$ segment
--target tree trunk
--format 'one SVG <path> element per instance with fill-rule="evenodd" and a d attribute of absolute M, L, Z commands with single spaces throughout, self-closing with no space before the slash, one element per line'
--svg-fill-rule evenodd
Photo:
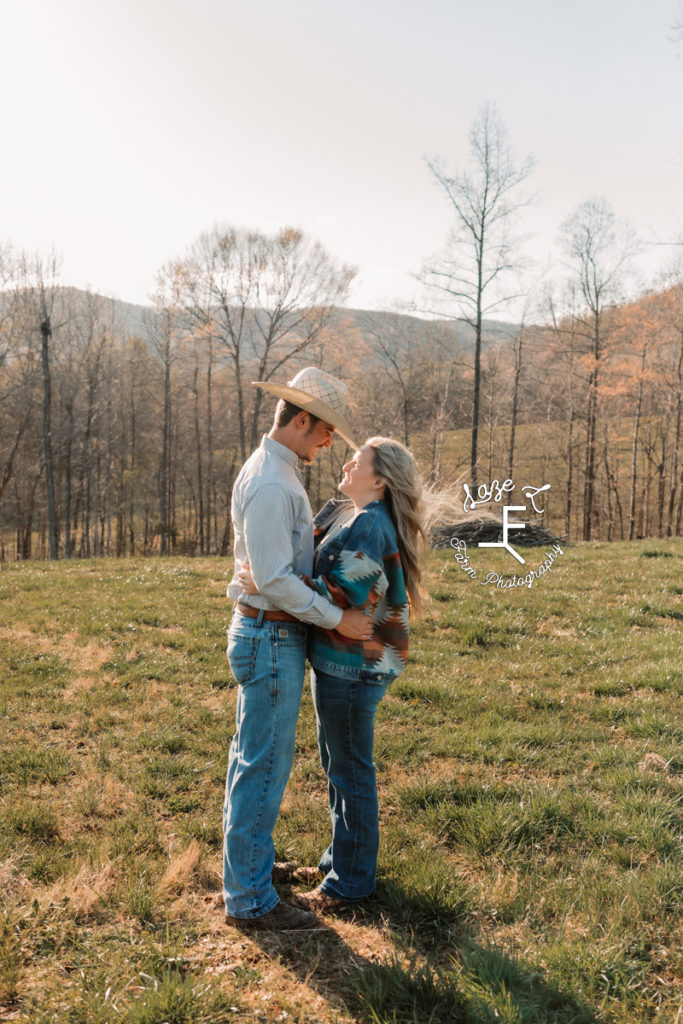
<path fill-rule="evenodd" d="M 84 438 L 84 462 L 85 490 L 83 539 L 84 543 L 85 557 L 90 558 L 92 553 L 91 540 L 91 524 L 93 516 L 93 473 L 91 443 L 92 437 L 94 417 L 95 391 L 96 386 L 94 374 L 90 372 L 88 379 L 88 399 L 86 421 L 86 428 Z"/>
<path fill-rule="evenodd" d="M 474 379 L 473 384 L 472 438 L 471 439 L 470 467 L 471 487 L 473 494 L 477 489 L 477 466 L 481 375 L 482 323 L 481 297 L 482 283 L 482 268 L 480 260 L 478 271 L 477 313 L 475 327 Z"/>
<path fill-rule="evenodd" d="M 48 316 L 41 322 L 41 359 L 43 378 L 43 440 L 46 483 L 46 490 L 48 521 L 49 554 L 50 560 L 58 559 L 58 549 L 57 526 L 51 427 L 51 377 L 49 361 L 49 342 L 52 335 L 50 317 Z"/>
<path fill-rule="evenodd" d="M 135 507 L 136 487 L 135 483 L 136 463 L 136 447 L 137 441 L 136 424 L 135 386 L 133 376 L 131 376 L 130 387 L 130 479 L 129 502 L 129 552 L 132 557 L 136 553 L 135 533 Z"/>
<path fill-rule="evenodd" d="M 596 309 L 594 313 L 594 344 L 593 351 L 594 363 L 589 380 L 589 389 L 587 413 L 587 430 L 585 460 L 583 526 L 583 540 L 590 540 L 592 535 L 594 515 L 597 419 L 600 347 L 601 343 L 600 330 L 600 312 Z"/>
<path fill-rule="evenodd" d="M 508 459 L 508 479 L 513 479 L 515 447 L 517 419 L 518 418 L 519 388 L 522 364 L 523 328 L 520 328 L 516 344 L 513 348 L 515 360 L 515 364 L 513 386 L 513 394 L 511 414 L 510 437 Z"/>
<path fill-rule="evenodd" d="M 493 477 L 493 450 L 494 428 L 494 388 L 492 383 L 489 399 L 488 422 L 488 480 L 491 481 Z"/>
<path fill-rule="evenodd" d="M 237 401 L 241 459 L 243 464 L 246 460 L 247 456 L 246 423 L 243 396 L 243 391 L 239 358 L 234 359 L 236 394 Z M 256 389 L 258 393 L 261 389 Z"/>
<path fill-rule="evenodd" d="M 199 363 L 197 358 L 195 362 L 193 382 L 194 410 L 195 444 L 196 460 L 198 516 L 200 551 L 201 556 L 206 554 L 205 542 L 204 491 L 202 448 L 199 409 L 199 396 L 198 383 Z"/>
<path fill-rule="evenodd" d="M 678 536 L 678 521 L 680 521 L 680 513 L 675 516 L 677 491 L 680 485 L 679 480 L 682 408 L 683 404 L 683 328 L 680 328 L 680 347 L 677 368 L 677 389 L 674 418 L 674 425 L 673 442 L 671 458 L 671 486 L 669 499 L 666 536 Z"/>
<path fill-rule="evenodd" d="M 209 337 L 209 347 L 207 371 L 207 426 L 206 430 L 207 448 L 206 509 L 206 527 L 205 534 L 206 552 L 210 555 L 212 548 L 212 499 L 214 484 L 213 439 L 212 385 L 213 349 L 213 340 Z"/>
<path fill-rule="evenodd" d="M 170 359 L 170 344 L 167 336 L 165 341 L 164 354 L 162 448 L 159 481 L 160 509 L 160 554 L 165 555 L 170 554 L 171 544 L 171 524 L 170 520 L 171 512 L 171 386 Z"/>
<path fill-rule="evenodd" d="M 567 452 L 567 473 L 566 490 L 565 513 L 565 529 L 567 540 L 571 538 L 571 523 L 573 496 L 574 457 L 573 448 L 573 434 L 575 415 L 573 397 L 570 400 L 570 413 L 567 428 L 567 440 L 566 444 Z"/>
<path fill-rule="evenodd" d="M 73 404 L 73 396 L 70 396 L 66 403 L 66 425 L 65 448 L 64 481 L 64 513 L 65 535 L 65 557 L 70 560 L 72 553 L 71 527 L 72 501 L 72 453 L 74 429 Z"/>
<path fill-rule="evenodd" d="M 658 469 L 658 480 L 657 509 L 658 523 L 657 534 L 660 538 L 665 536 L 664 527 L 664 513 L 666 486 L 666 466 L 667 460 L 665 427 L 663 422 L 660 436 L 661 440 L 661 454 L 657 469 Z"/>
<path fill-rule="evenodd" d="M 637 476 L 637 455 L 641 415 L 643 395 L 643 375 L 645 354 L 643 350 L 643 355 L 641 365 L 641 377 L 639 383 L 634 419 L 633 439 L 632 444 L 631 475 L 631 488 L 629 518 L 629 541 L 634 540 L 635 530 L 636 496 Z"/>

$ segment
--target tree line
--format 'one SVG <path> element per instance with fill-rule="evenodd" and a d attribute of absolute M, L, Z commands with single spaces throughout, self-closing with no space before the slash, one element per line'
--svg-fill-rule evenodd
<path fill-rule="evenodd" d="M 321 245 L 291 227 L 272 235 L 218 227 L 201 235 L 184 255 L 160 268 L 153 304 L 130 323 L 130 306 L 63 286 L 56 256 L 30 256 L 7 245 L 0 249 L 0 558 L 120 556 L 141 553 L 227 554 L 230 546 L 230 495 L 235 474 L 270 423 L 272 407 L 251 380 L 288 379 L 303 365 L 319 364 L 347 381 L 359 440 L 377 432 L 396 435 L 416 450 L 426 478 L 436 487 L 451 487 L 454 520 L 462 515 L 457 486 L 505 478 L 550 483 L 546 524 L 572 541 L 680 535 L 683 512 L 682 404 L 683 398 L 683 284 L 677 276 L 627 302 L 624 298 L 637 240 L 604 199 L 586 199 L 565 221 L 560 236 L 566 264 L 561 280 L 524 286 L 517 223 L 529 196 L 533 160 L 516 161 L 495 108 L 484 107 L 471 129 L 469 165 L 449 172 L 437 158 L 428 163 L 453 218 L 445 249 L 423 267 L 426 316 L 346 310 L 354 269 L 335 260 Z M 336 446 L 305 473 L 313 505 L 331 495 L 345 454 Z M 492 319 L 520 293 L 527 299 L 521 321 L 512 326 Z"/>

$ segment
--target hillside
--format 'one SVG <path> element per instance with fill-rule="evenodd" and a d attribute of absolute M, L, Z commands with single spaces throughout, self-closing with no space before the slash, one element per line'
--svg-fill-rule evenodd
<path fill-rule="evenodd" d="M 470 469 L 474 395 L 471 327 L 458 321 L 424 319 L 411 312 L 384 312 L 336 307 L 328 318 L 311 309 L 309 321 L 291 310 L 269 325 L 266 312 L 246 312 L 229 351 L 226 325 L 218 324 L 211 339 L 196 334 L 188 345 L 186 316 L 174 313 L 165 321 L 152 308 L 69 289 L 55 289 L 49 294 L 51 415 L 50 433 L 59 552 L 72 555 L 166 552 L 224 555 L 230 544 L 230 494 L 237 469 L 272 421 L 272 407 L 251 384 L 255 370 L 282 381 L 307 362 L 316 361 L 348 382 L 350 418 L 357 438 L 383 435 L 399 438 L 413 450 L 425 478 L 441 487 L 474 478 Z M 519 332 L 512 323 L 486 323 L 478 410 L 478 483 L 514 477 L 517 487 L 551 485 L 542 525 L 559 537 L 607 540 L 679 536 L 683 522 L 683 291 L 676 286 L 605 313 L 600 337 L 599 378 L 592 376 L 595 359 L 590 323 L 579 314 Z M 34 294 L 5 292 L 0 307 L 0 560 L 47 554 L 48 490 L 45 477 L 44 375 L 39 344 L 44 316 Z M 311 504 L 319 508 L 338 483 L 344 452 L 340 445 L 321 455 L 306 477 Z"/>
<path fill-rule="evenodd" d="M 466 352 L 472 351 L 474 346 L 474 329 L 467 323 L 453 319 L 425 318 L 410 312 L 380 311 L 340 307 L 332 319 L 332 326 L 337 328 L 342 325 L 356 330 L 363 336 L 379 332 L 389 332 L 418 340 L 424 332 L 426 324 L 439 325 L 456 347 Z M 158 314 L 153 306 L 133 303 L 66 286 L 54 290 L 61 300 L 60 305 L 81 309 L 92 303 L 110 304 L 114 333 L 123 339 L 133 336 L 145 337 L 158 321 Z M 486 320 L 483 331 L 485 340 L 488 344 L 505 344 L 517 334 L 518 326 L 502 321 Z M 0 293 L 0 313 L 12 298 L 12 293 Z"/>

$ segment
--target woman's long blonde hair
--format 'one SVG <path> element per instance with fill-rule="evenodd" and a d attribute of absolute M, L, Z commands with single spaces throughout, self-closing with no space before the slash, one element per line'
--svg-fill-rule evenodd
<path fill-rule="evenodd" d="M 394 439 L 378 436 L 367 439 L 366 445 L 372 449 L 374 472 L 386 481 L 386 497 L 397 534 L 399 551 L 410 608 L 416 615 L 422 612 L 421 566 L 427 544 L 423 522 L 422 480 L 412 454 L 406 446 Z"/>

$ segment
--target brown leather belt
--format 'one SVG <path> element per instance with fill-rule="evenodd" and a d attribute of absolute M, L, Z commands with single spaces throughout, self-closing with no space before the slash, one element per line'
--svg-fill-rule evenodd
<path fill-rule="evenodd" d="M 237 610 L 242 614 L 250 618 L 257 619 L 262 612 L 263 621 L 279 621 L 299 623 L 302 622 L 290 614 L 280 610 L 262 610 L 238 602 L 236 606 Z"/>

